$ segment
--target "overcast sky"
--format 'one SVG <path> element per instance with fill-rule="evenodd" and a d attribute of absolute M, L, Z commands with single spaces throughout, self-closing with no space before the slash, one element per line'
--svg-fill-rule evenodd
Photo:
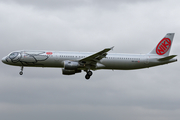
<path fill-rule="evenodd" d="M 117 71 L 105 70 L 95 71 L 90 80 L 84 80 L 85 72 L 71 76 L 65 76 L 61 74 L 61 68 L 24 68 L 24 76 L 19 76 L 20 67 L 9 66 L 0 62 L 0 119 L 5 120 L 96 120 L 179 120 L 180 116 L 180 64 L 179 62 L 147 69 L 128 71 Z M 107 47 L 115 46 L 114 50 L 109 53 L 149 53 L 165 35 L 166 33 L 171 32 L 175 33 L 171 54 L 175 55 L 179 55 L 180 47 L 180 1 L 178 0 L 0 0 L 0 58 L 15 50 L 46 50 L 69 51 L 82 51 L 97 52 Z"/>

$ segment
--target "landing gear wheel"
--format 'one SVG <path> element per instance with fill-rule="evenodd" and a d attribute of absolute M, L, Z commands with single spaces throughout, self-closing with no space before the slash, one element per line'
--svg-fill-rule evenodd
<path fill-rule="evenodd" d="M 89 70 L 90 71 L 86 71 L 86 73 L 87 73 L 85 77 L 87 80 L 90 79 L 91 75 L 92 77 L 93 72 Z"/>
<path fill-rule="evenodd" d="M 20 75 L 24 75 L 23 74 L 22 70 L 21 72 L 19 72 Z"/>
<path fill-rule="evenodd" d="M 92 71 L 87 71 L 87 75 L 92 76 L 93 72 L 92 74 Z"/>
<path fill-rule="evenodd" d="M 23 75 L 23 66 L 21 66 L 21 71 L 18 73 L 21 75 Z"/>
<path fill-rule="evenodd" d="M 87 80 L 90 79 L 90 77 L 87 73 L 85 77 Z"/>

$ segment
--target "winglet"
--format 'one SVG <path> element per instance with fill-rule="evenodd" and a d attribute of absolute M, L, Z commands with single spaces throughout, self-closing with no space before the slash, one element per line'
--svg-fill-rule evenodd
<path fill-rule="evenodd" d="M 114 46 L 109 49 L 113 50 L 114 48 Z"/>

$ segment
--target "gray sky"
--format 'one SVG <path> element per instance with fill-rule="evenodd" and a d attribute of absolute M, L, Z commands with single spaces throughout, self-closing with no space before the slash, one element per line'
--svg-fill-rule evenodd
<path fill-rule="evenodd" d="M 127 120 L 179 120 L 180 116 L 180 79 L 179 81 L 180 62 L 147 69 L 128 71 L 108 71 L 106 70 L 96 71 L 88 82 L 84 77 L 85 73 L 77 74 L 73 76 L 62 76 L 60 68 L 25 68 L 23 77 L 19 75 L 20 67 L 8 66 L 0 62 L 0 115 L 2 120 L 47 120 L 51 119 L 56 120 L 85 120 L 118 120 L 122 119 Z M 152 50 L 163 37 L 169 32 L 176 32 L 171 50 L 171 54 L 175 54 L 179 55 L 180 47 L 180 33 L 179 0 L 84 0 L 0 0 L 0 58 L 12 51 L 25 49 L 30 50 L 48 50 L 71 51 L 85 51 L 96 52 L 108 47 L 115 46 L 114 50 L 109 52 L 132 53 L 147 53 Z"/>

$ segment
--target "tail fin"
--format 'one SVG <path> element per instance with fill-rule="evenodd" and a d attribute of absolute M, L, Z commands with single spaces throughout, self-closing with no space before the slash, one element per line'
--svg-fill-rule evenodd
<path fill-rule="evenodd" d="M 158 44 L 149 54 L 161 55 L 168 56 L 170 51 L 174 36 L 175 33 L 167 33 L 166 35 Z"/>

